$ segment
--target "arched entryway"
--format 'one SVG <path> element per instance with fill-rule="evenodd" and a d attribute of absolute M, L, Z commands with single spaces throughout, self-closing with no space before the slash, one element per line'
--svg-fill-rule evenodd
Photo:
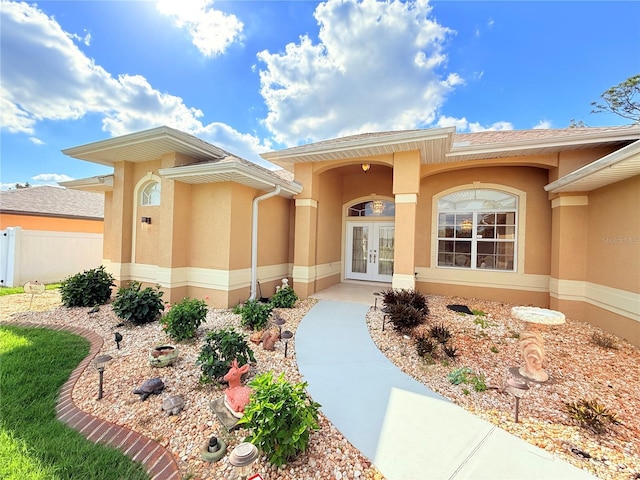
<path fill-rule="evenodd" d="M 394 218 L 395 214 L 395 205 L 393 201 L 377 198 L 372 198 L 348 206 L 345 225 L 345 267 L 344 278 L 348 280 L 361 280 L 391 283 L 394 269 L 395 230 Z"/>

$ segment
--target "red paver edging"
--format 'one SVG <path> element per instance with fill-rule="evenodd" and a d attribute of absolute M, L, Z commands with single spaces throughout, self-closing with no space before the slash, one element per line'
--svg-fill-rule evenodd
<path fill-rule="evenodd" d="M 79 327 L 71 327 L 56 325 L 48 325 L 26 322 L 2 322 L 0 325 L 9 325 L 18 327 L 37 328 L 45 328 L 55 330 L 63 330 L 83 337 L 90 341 L 90 352 L 73 371 L 69 378 L 61 388 L 57 402 L 56 409 L 57 418 L 68 426 L 78 431 L 89 440 L 95 443 L 104 443 L 120 450 L 134 461 L 142 464 L 152 480 L 177 480 L 181 478 L 178 465 L 172 454 L 163 446 L 139 433 L 130 429 L 96 417 L 78 408 L 73 401 L 72 394 L 73 388 L 83 372 L 103 346 L 103 339 L 93 331 Z"/>

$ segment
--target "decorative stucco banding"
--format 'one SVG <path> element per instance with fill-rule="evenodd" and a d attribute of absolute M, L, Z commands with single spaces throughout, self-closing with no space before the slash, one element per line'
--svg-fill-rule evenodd
<path fill-rule="evenodd" d="M 417 203 L 417 194 L 410 193 L 408 194 L 396 194 L 395 197 L 395 203 L 400 204 L 413 204 Z"/>
<path fill-rule="evenodd" d="M 580 195 L 581 196 L 563 196 L 552 199 L 551 204 L 552 208 L 562 207 L 569 206 L 587 206 L 589 202 L 588 201 L 588 196 L 584 196 Z"/>
<path fill-rule="evenodd" d="M 418 267 L 416 269 L 418 282 L 440 283 L 472 287 L 477 287 L 501 289 L 510 289 L 537 292 L 549 292 L 549 275 L 523 274 L 512 272 L 506 272 L 486 270 L 470 270 L 439 268 L 432 268 Z"/>

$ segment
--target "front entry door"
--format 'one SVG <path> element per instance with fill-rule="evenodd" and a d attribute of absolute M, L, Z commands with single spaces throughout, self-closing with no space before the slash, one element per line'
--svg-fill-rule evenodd
<path fill-rule="evenodd" d="M 347 222 L 346 267 L 345 278 L 349 279 L 388 282 L 392 281 L 394 255 L 394 222 Z"/>

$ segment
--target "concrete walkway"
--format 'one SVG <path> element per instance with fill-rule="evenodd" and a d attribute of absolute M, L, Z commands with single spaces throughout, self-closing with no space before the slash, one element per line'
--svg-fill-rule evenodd
<path fill-rule="evenodd" d="M 323 406 L 321 410 L 352 444 L 371 460 L 388 480 L 463 479 L 520 480 L 559 479 L 565 480 L 596 479 L 588 472 L 577 468 L 475 416 L 401 372 L 378 349 L 369 336 L 365 316 L 373 301 L 369 293 L 369 305 L 321 299 L 302 320 L 296 331 L 296 355 L 299 369 L 308 385 L 308 393 Z"/>

